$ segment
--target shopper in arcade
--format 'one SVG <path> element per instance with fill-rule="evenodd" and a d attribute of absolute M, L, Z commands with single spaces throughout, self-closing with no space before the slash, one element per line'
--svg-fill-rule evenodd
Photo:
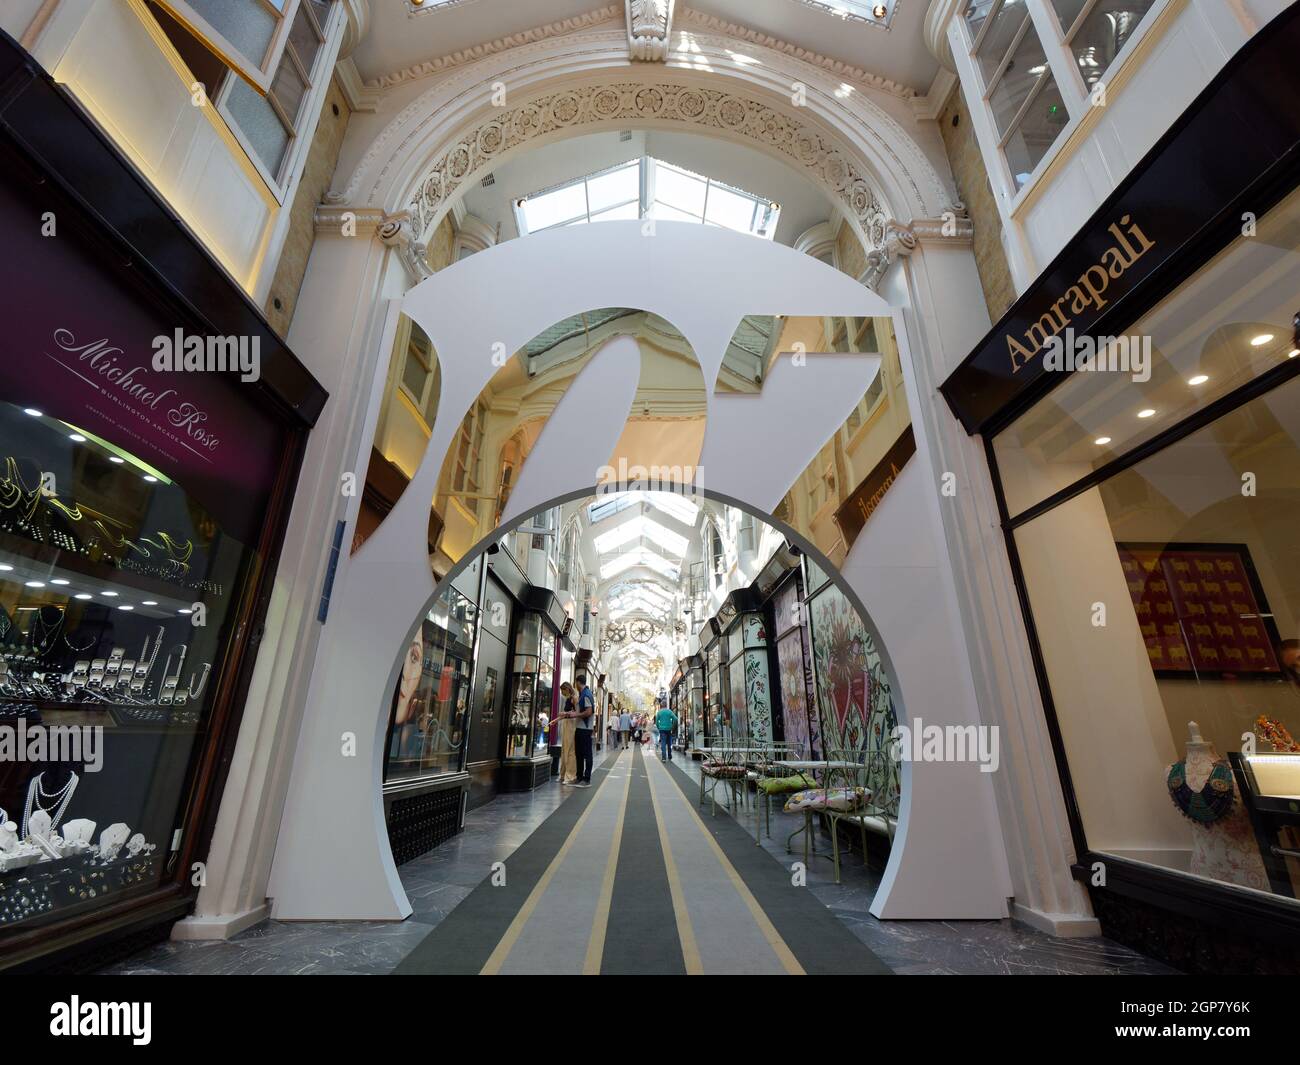
<path fill-rule="evenodd" d="M 577 764 L 577 787 L 590 787 L 593 764 L 593 733 L 595 709 L 595 701 L 594 694 L 586 683 L 586 675 L 580 674 L 575 677 L 577 693 L 577 710 L 571 715 L 576 721 L 575 741 Z"/>
<path fill-rule="evenodd" d="M 623 750 L 629 748 L 632 731 L 632 716 L 625 707 L 621 712 L 619 716 L 618 726 L 619 730 L 619 739 Z"/>
<path fill-rule="evenodd" d="M 678 719 L 674 712 L 665 704 L 657 711 L 655 724 L 658 731 L 658 736 L 660 755 L 661 760 L 671 762 L 672 742 L 673 732 L 678 723 Z"/>

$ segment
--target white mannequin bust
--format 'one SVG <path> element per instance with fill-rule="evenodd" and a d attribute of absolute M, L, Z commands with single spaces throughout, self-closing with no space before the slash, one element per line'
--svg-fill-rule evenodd
<path fill-rule="evenodd" d="M 1196 721 L 1189 721 L 1188 726 L 1189 737 L 1185 749 L 1184 765 L 1186 785 L 1194 791 L 1198 791 L 1206 784 L 1213 769 L 1214 763 L 1221 759 L 1214 746 L 1204 739 Z"/>

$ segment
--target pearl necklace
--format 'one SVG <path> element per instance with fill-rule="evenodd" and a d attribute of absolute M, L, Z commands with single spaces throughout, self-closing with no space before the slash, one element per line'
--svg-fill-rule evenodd
<path fill-rule="evenodd" d="M 36 808 L 51 814 L 51 831 L 57 828 L 69 805 L 79 779 L 75 772 L 71 772 L 68 780 L 63 787 L 52 793 L 47 793 L 41 785 L 45 773 L 42 772 L 32 779 L 28 788 L 21 830 L 21 838 L 28 838 L 30 818 Z M 52 813 L 42 800 L 58 804 Z"/>

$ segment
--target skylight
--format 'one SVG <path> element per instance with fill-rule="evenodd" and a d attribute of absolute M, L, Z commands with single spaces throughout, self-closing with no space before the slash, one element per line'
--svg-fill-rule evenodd
<path fill-rule="evenodd" d="M 694 527 L 699 511 L 698 505 L 672 492 L 630 491 L 609 495 L 588 506 L 588 520 L 593 525 L 636 504 L 644 502 L 684 525 Z"/>
<path fill-rule="evenodd" d="M 652 519 L 641 515 L 632 518 L 617 528 L 595 537 L 593 543 L 597 553 L 604 555 L 632 541 L 643 537 L 674 555 L 679 559 L 685 554 L 688 544 L 686 538 L 670 530 Z"/>
<path fill-rule="evenodd" d="M 642 547 L 637 550 L 618 555 L 601 565 L 599 577 L 603 580 L 638 566 L 644 566 L 676 582 L 680 574 L 679 567 L 651 549 Z"/>
<path fill-rule="evenodd" d="M 739 189 L 647 156 L 533 194 L 518 201 L 516 214 L 521 234 L 604 220 L 650 218 L 692 222 L 726 228 L 773 240 L 780 213 L 780 205 Z"/>

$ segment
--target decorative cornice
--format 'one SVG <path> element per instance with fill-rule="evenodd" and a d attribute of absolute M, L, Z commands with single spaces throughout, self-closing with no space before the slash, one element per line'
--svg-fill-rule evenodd
<path fill-rule="evenodd" d="M 444 203 L 453 198 L 469 177 L 490 164 L 494 158 L 534 139 L 566 129 L 650 121 L 684 129 L 694 128 L 749 139 L 788 158 L 827 190 L 861 227 L 871 247 L 878 247 L 885 237 L 883 208 L 873 181 L 813 125 L 739 93 L 698 87 L 677 80 L 652 83 L 624 82 L 582 85 L 549 93 L 496 111 L 490 118 L 466 132 L 427 165 L 426 175 L 407 203 L 417 235 L 427 233 Z"/>
<path fill-rule="evenodd" d="M 373 89 L 385 89 L 413 80 L 418 80 L 520 46 L 564 35 L 624 18 L 626 13 L 622 7 L 611 4 L 590 12 L 546 24 L 457 51 L 365 82 L 365 87 Z"/>
<path fill-rule="evenodd" d="M 668 56 L 675 0 L 624 0 L 628 31 L 629 54 L 633 61 L 665 62 Z"/>
<path fill-rule="evenodd" d="M 853 65 L 824 55 L 728 20 L 687 8 L 683 12 L 679 21 L 709 31 L 737 38 L 775 50 L 821 68 L 847 81 L 852 81 L 906 99 L 917 95 L 916 90 Z"/>
<path fill-rule="evenodd" d="M 969 246 L 973 236 L 973 225 L 963 204 L 957 203 L 949 215 L 936 219 L 915 219 L 906 225 L 892 218 L 884 223 L 882 241 L 866 255 L 867 266 L 858 281 L 875 291 L 891 265 L 900 258 L 911 255 L 921 243 L 937 243 Z"/>
<path fill-rule="evenodd" d="M 378 90 L 365 85 L 353 61 L 350 56 L 338 62 L 335 68 L 335 75 L 350 109 L 354 112 L 375 112 L 383 94 Z"/>
<path fill-rule="evenodd" d="M 948 38 L 948 26 L 963 4 L 965 0 L 932 0 L 924 18 L 923 35 L 927 47 L 939 62 L 950 71 L 955 69 Z"/>
<path fill-rule="evenodd" d="M 387 213 L 378 208 L 353 206 L 338 202 L 338 198 L 327 194 L 325 201 L 315 208 L 315 226 L 318 234 L 377 239 L 387 246 L 395 249 L 414 285 L 432 274 L 427 262 L 427 246 L 420 241 L 412 226 L 412 215 L 406 211 Z"/>
<path fill-rule="evenodd" d="M 371 20 L 371 0 L 341 0 L 347 22 L 340 48 L 340 58 L 348 57 L 369 31 Z"/>
<path fill-rule="evenodd" d="M 794 250 L 817 258 L 821 257 L 832 252 L 836 244 L 837 228 L 836 224 L 830 221 L 823 221 L 812 226 L 797 237 L 793 243 Z"/>

